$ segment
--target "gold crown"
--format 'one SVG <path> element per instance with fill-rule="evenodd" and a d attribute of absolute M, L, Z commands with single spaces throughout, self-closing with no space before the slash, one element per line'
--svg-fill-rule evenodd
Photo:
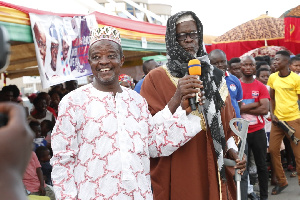
<path fill-rule="evenodd" d="M 90 36 L 90 46 L 96 42 L 104 39 L 112 41 L 120 45 L 121 45 L 121 41 L 120 32 L 116 29 L 113 27 L 107 26 L 103 26 L 105 27 L 95 29 L 91 31 Z"/>

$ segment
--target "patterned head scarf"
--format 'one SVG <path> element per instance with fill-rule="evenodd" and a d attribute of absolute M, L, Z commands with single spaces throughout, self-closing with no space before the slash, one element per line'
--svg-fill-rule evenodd
<path fill-rule="evenodd" d="M 195 59 L 195 57 L 181 47 L 176 38 L 176 22 L 184 15 L 191 15 L 195 21 L 197 26 L 198 32 L 199 49 L 196 56 L 200 57 L 206 55 L 206 53 L 203 49 L 203 27 L 201 22 L 198 18 L 193 12 L 189 11 L 184 11 L 176 14 L 172 16 L 168 19 L 166 33 L 166 46 L 167 50 L 168 60 L 167 66 L 173 76 L 180 78 L 184 76 L 187 72 L 187 64 L 191 59 Z"/>
<path fill-rule="evenodd" d="M 197 26 L 198 32 L 199 49 L 196 56 L 201 62 L 201 68 L 202 73 L 200 78 L 203 82 L 206 100 L 203 106 L 204 113 L 203 114 L 206 120 L 207 125 L 210 130 L 217 159 L 218 167 L 222 179 L 226 179 L 225 175 L 225 171 L 223 157 L 223 153 L 226 147 L 226 143 L 225 138 L 223 127 L 221 119 L 221 109 L 224 103 L 219 92 L 219 88 L 225 81 L 224 76 L 222 71 L 210 65 L 205 49 L 203 47 L 203 27 L 200 20 L 198 18 L 193 12 L 189 11 L 184 11 L 178 13 L 174 15 L 169 18 L 167 23 L 166 38 L 167 56 L 168 58 L 167 67 L 171 74 L 175 77 L 180 78 L 184 76 L 188 73 L 188 62 L 193 59 L 196 59 L 196 57 L 183 49 L 177 41 L 176 38 L 176 23 L 179 19 L 182 20 L 182 16 L 187 15 L 191 15 L 195 21 Z"/>

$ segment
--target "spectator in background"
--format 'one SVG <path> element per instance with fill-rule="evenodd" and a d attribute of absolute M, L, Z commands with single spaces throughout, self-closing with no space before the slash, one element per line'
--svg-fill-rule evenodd
<path fill-rule="evenodd" d="M 53 121 L 47 120 L 43 120 L 41 123 L 41 136 L 44 137 L 47 142 L 47 147 L 50 148 L 51 148 L 51 133 L 53 129 L 54 125 L 52 122 Z"/>
<path fill-rule="evenodd" d="M 51 93 L 53 92 L 57 92 L 60 96 L 62 98 L 66 93 L 67 95 L 67 90 L 65 89 L 63 84 L 62 83 L 60 84 L 56 84 L 58 85 L 51 86 L 51 88 L 48 93 L 51 97 Z"/>
<path fill-rule="evenodd" d="M 256 79 L 261 82 L 265 85 L 267 86 L 267 84 L 270 74 L 270 70 L 267 68 L 262 67 L 258 69 L 257 68 L 256 75 Z"/>
<path fill-rule="evenodd" d="M 239 79 L 239 77 L 240 79 L 242 75 L 241 70 L 241 66 L 240 62 L 241 62 L 240 58 L 236 57 L 231 59 L 230 60 L 228 63 L 228 71 Z"/>
<path fill-rule="evenodd" d="M 260 69 L 261 68 L 265 68 L 269 70 L 270 72 L 271 69 L 269 65 L 266 61 L 259 61 L 257 62 L 256 63 L 256 70 Z"/>
<path fill-rule="evenodd" d="M 263 57 L 261 56 L 257 56 L 254 58 L 255 62 L 261 61 L 265 61 Z"/>
<path fill-rule="evenodd" d="M 146 60 L 143 64 L 143 69 L 144 75 L 142 79 L 137 83 L 134 89 L 137 93 L 140 93 L 141 87 L 145 77 L 151 70 L 156 68 L 158 67 L 158 63 L 153 59 L 149 59 L 151 60 Z"/>
<path fill-rule="evenodd" d="M 55 119 L 53 115 L 50 111 L 47 110 L 47 106 L 46 101 L 44 98 L 40 97 L 36 97 L 33 102 L 33 104 L 35 108 L 36 112 L 34 113 L 30 113 L 29 117 L 28 115 L 28 120 L 29 122 L 33 120 L 34 121 L 38 121 L 40 123 L 44 120 L 46 119 L 52 121 L 53 125 L 55 123 Z"/>
<path fill-rule="evenodd" d="M 271 72 L 266 68 L 260 67 L 256 72 L 256 79 L 262 83 L 267 87 L 269 94 L 270 92 L 270 86 L 267 85 L 268 80 Z M 270 148 L 269 147 L 270 135 L 271 127 L 272 121 L 271 123 L 270 108 L 269 111 L 267 115 L 264 115 L 265 125 L 265 131 L 267 138 L 267 148 Z M 276 185 L 276 178 L 273 167 L 271 158 L 270 160 L 269 158 L 271 174 L 271 185 Z M 268 149 L 267 150 L 267 157 L 270 158 L 270 154 Z M 265 61 L 260 61 L 263 62 Z"/>
<path fill-rule="evenodd" d="M 33 141 L 34 145 L 34 150 L 33 148 L 34 152 L 39 146 L 45 146 L 45 147 L 47 146 L 47 142 L 44 138 L 44 137 L 41 136 L 41 124 L 37 121 L 30 121 L 29 124 L 30 127 L 35 134 L 35 137 Z"/>
<path fill-rule="evenodd" d="M 30 103 L 33 104 L 33 100 L 37 97 L 36 93 L 33 93 L 29 95 L 28 98 Z"/>
<path fill-rule="evenodd" d="M 52 86 L 51 87 L 50 91 L 55 91 L 63 93 L 64 88 L 62 83 Z"/>
<path fill-rule="evenodd" d="M 44 179 L 46 184 L 49 185 L 53 186 L 51 177 L 52 167 L 50 164 L 50 158 L 51 160 L 50 151 L 47 147 L 43 146 L 39 146 L 35 151 L 36 154 L 39 161 L 41 165 L 41 171 L 42 169 Z"/>
<path fill-rule="evenodd" d="M 272 74 L 269 78 L 268 85 L 270 86 L 271 106 L 271 114 L 272 122 L 270 138 L 270 145 L 269 149 L 271 156 L 273 166 L 278 182 L 278 184 L 273 188 L 272 192 L 273 196 L 278 194 L 288 186 L 288 184 L 281 162 L 280 149 L 280 145 L 285 135 L 287 135 L 294 153 L 297 167 L 299 186 L 300 184 L 300 144 L 296 145 L 292 140 L 290 135 L 286 134 L 283 130 L 278 124 L 279 121 L 283 122 L 294 129 L 296 131 L 292 134 L 299 139 L 300 137 L 300 113 L 299 108 L 297 102 L 300 98 L 300 76 L 289 70 L 290 53 L 286 51 L 278 51 L 275 56 L 274 65 L 277 72 Z"/>
<path fill-rule="evenodd" d="M 300 57 L 294 56 L 296 57 L 292 57 L 290 60 L 290 62 L 289 66 L 290 70 L 299 75 L 300 75 Z"/>
<path fill-rule="evenodd" d="M 266 56 L 262 56 L 265 62 L 268 62 L 266 63 L 270 66 L 271 59 L 269 55 L 264 55 Z"/>
<path fill-rule="evenodd" d="M 46 196 L 50 197 L 51 200 L 55 200 L 55 196 L 54 193 L 50 187 L 46 185 L 44 179 L 43 174 L 40 163 L 37 157 L 35 152 L 32 151 L 30 160 L 28 164 L 25 172 L 23 176 L 23 183 L 25 187 L 25 189 L 29 191 L 32 195 Z"/>
<path fill-rule="evenodd" d="M 134 84 L 133 80 L 130 76 L 125 74 L 121 74 L 120 76 L 119 74 L 119 84 L 124 87 L 131 88 L 129 89 L 134 89 Z"/>
<path fill-rule="evenodd" d="M 2 96 L 1 94 L 2 98 L 2 101 L 9 101 L 13 102 L 14 98 L 14 94 L 11 88 L 12 87 L 6 86 L 5 85 L 2 89 Z"/>
<path fill-rule="evenodd" d="M 274 73 L 275 73 L 276 69 L 275 71 L 274 62 L 274 58 L 270 58 L 270 64 L 271 74 Z"/>
<path fill-rule="evenodd" d="M 240 108 L 242 103 L 243 97 L 243 93 L 241 84 L 238 78 L 227 71 L 227 60 L 225 52 L 219 49 L 214 49 L 216 50 L 211 51 L 208 56 L 212 65 L 218 68 L 224 72 L 227 87 L 230 94 L 231 99 L 231 103 L 235 111 L 236 115 L 237 118 L 241 118 L 240 112 Z M 248 172 L 246 169 L 243 175 L 242 174 L 241 187 L 241 199 L 247 199 L 248 197 Z M 245 149 L 245 153 L 247 156 L 248 152 L 247 143 Z"/>
<path fill-rule="evenodd" d="M 59 104 L 64 95 L 60 92 L 58 91 L 60 90 L 52 90 L 47 94 L 49 94 L 51 98 L 51 102 L 50 107 L 53 108 L 57 116 L 58 114 Z"/>
<path fill-rule="evenodd" d="M 65 88 L 67 92 L 68 93 L 78 88 L 78 81 L 76 80 L 69 80 L 71 81 L 66 81 L 65 84 Z"/>
<path fill-rule="evenodd" d="M 231 100 L 231 102 L 235 110 L 236 116 L 238 118 L 240 118 L 240 108 L 242 103 L 243 97 L 243 93 L 240 81 L 239 80 L 236 76 L 232 75 L 227 72 L 227 60 L 225 52 L 219 49 L 214 49 L 216 50 L 211 51 L 208 56 L 210 60 L 210 63 L 224 72 L 225 76 L 226 83 L 230 94 Z"/>
<path fill-rule="evenodd" d="M 50 108 L 51 102 L 51 98 L 49 94 L 45 92 L 42 92 L 38 93 L 37 97 L 44 99 L 46 102 L 47 110 L 51 112 L 55 118 L 56 120 L 57 116 L 57 115 L 55 111 L 51 106 Z M 37 111 L 36 111 L 35 107 L 31 112 L 31 115 L 35 115 Z"/>
<path fill-rule="evenodd" d="M 297 175 L 296 168 L 296 164 L 295 157 L 293 153 L 291 145 L 289 140 L 286 135 L 283 139 L 283 141 L 285 148 L 285 155 L 287 166 L 287 170 L 292 172 L 290 176 L 291 177 L 296 177 Z M 300 75 L 300 57 L 299 57 L 293 56 L 295 57 L 291 57 L 289 63 L 289 67 L 290 71 L 291 71 L 299 75 Z M 298 100 L 298 106 L 300 101 L 300 100 Z M 282 158 L 283 160 L 283 157 Z"/>
<path fill-rule="evenodd" d="M 16 85 L 9 85 L 6 87 L 10 88 L 10 89 L 13 93 L 13 97 L 12 101 L 18 103 L 19 103 L 20 90 L 19 89 Z"/>
<path fill-rule="evenodd" d="M 262 200 L 268 199 L 268 173 L 266 161 L 267 145 L 266 135 L 264 130 L 265 122 L 263 116 L 267 114 L 269 110 L 269 101 L 270 97 L 267 88 L 260 82 L 256 80 L 253 76 L 255 72 L 256 67 L 254 58 L 251 56 L 246 56 L 241 59 L 241 71 L 243 75 L 241 79 L 240 79 L 243 90 L 243 102 L 241 108 L 241 117 L 250 122 L 249 125 L 247 138 L 248 148 L 248 156 L 250 151 L 252 151 L 254 156 L 255 163 L 257 167 L 258 178 L 259 182 L 260 198 Z"/>

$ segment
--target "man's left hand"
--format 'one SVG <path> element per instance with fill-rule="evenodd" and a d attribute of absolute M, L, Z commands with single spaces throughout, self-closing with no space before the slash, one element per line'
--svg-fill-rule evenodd
<path fill-rule="evenodd" d="M 227 154 L 229 159 L 235 160 L 236 164 L 234 167 L 235 169 L 239 169 L 238 172 L 240 175 L 244 175 L 243 174 L 246 169 L 246 156 L 244 153 L 243 158 L 241 161 L 238 157 L 238 152 L 231 148 L 231 149 L 228 150 Z"/>

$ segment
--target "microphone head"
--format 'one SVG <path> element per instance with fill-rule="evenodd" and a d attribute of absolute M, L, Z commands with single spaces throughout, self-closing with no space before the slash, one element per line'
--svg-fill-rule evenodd
<path fill-rule="evenodd" d="M 199 75 L 200 77 L 201 73 L 201 62 L 197 59 L 193 59 L 189 61 L 188 66 L 189 75 Z"/>

